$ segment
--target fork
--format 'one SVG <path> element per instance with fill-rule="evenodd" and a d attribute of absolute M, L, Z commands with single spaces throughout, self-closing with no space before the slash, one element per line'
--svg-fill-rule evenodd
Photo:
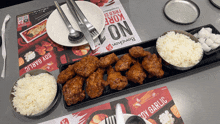
<path fill-rule="evenodd" d="M 105 124 L 117 124 L 116 119 L 116 117 L 114 116 L 110 116 L 112 117 L 107 118 L 109 119 L 105 118 Z M 107 122 L 107 120 L 108 120 L 108 121 Z"/>
<path fill-rule="evenodd" d="M 74 0 L 69 0 L 73 6 L 74 8 L 77 12 L 80 18 L 86 26 L 88 29 L 92 37 L 93 37 L 99 34 L 99 32 L 97 30 L 88 20 L 80 9 Z"/>

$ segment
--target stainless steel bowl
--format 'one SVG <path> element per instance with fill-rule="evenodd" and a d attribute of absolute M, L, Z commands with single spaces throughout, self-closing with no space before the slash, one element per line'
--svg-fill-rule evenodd
<path fill-rule="evenodd" d="M 34 69 L 36 70 L 32 70 L 24 74 L 18 78 L 18 79 L 13 85 L 12 90 L 11 88 L 10 98 L 9 98 L 13 109 L 15 112 L 16 113 L 20 115 L 18 116 L 23 116 L 31 118 L 30 117 L 36 118 L 34 117 L 42 117 L 40 116 L 47 114 L 45 113 L 49 113 L 50 110 L 54 107 L 58 100 L 59 92 L 59 86 L 57 83 L 57 89 L 56 94 L 53 101 L 51 103 L 46 109 L 42 111 L 37 114 L 28 116 L 20 114 L 20 113 L 16 111 L 16 109 L 13 105 L 13 101 L 12 101 L 14 97 L 14 95 L 12 94 L 14 91 L 14 87 L 17 83 L 18 80 L 26 76 L 24 75 L 28 73 L 31 75 L 37 75 L 41 73 L 47 73 L 53 76 L 52 74 L 45 70 L 39 69 Z"/>
<path fill-rule="evenodd" d="M 188 70 L 194 67 L 195 66 L 202 60 L 204 52 L 202 54 L 201 58 L 200 58 L 198 63 L 192 66 L 185 67 L 181 67 L 173 65 L 168 62 L 164 59 L 163 58 L 158 51 L 157 51 L 158 55 L 162 58 L 163 62 L 163 65 L 171 69 L 182 70 L 180 71 Z M 171 30 L 174 31 L 176 33 L 183 34 L 191 38 L 191 40 L 195 41 L 197 44 L 199 42 L 198 39 L 191 34 L 185 31 L 179 30 Z M 163 36 L 165 35 L 169 32 L 171 31 L 169 31 L 167 32 L 165 32 L 165 33 L 160 36 Z M 157 45 L 156 48 L 157 49 Z"/>

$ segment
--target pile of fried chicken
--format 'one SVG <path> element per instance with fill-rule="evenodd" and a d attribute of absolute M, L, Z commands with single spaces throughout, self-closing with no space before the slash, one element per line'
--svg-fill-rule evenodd
<path fill-rule="evenodd" d="M 161 58 L 156 55 L 144 50 L 143 47 L 137 46 L 133 46 L 135 47 L 130 48 L 128 53 L 119 58 L 115 53 L 112 53 L 100 58 L 100 59 L 95 56 L 89 56 L 84 57 L 79 61 L 69 66 L 58 75 L 57 82 L 58 83 L 63 85 L 62 91 L 67 105 L 75 104 L 80 101 L 84 100 L 85 96 L 85 92 L 91 98 L 95 98 L 101 96 L 106 86 L 110 86 L 111 89 L 117 90 L 121 90 L 127 86 L 129 81 L 136 83 L 143 84 L 144 79 L 148 77 L 149 78 L 155 77 L 162 78 L 165 72 L 162 69 L 162 62 Z M 103 76 L 107 71 L 107 80 L 104 80 Z M 126 72 L 124 77 L 120 72 Z M 85 90 L 83 87 L 85 81 Z"/>

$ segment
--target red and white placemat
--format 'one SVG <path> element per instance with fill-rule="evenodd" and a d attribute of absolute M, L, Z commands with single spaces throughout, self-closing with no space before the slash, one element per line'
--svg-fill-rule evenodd
<path fill-rule="evenodd" d="M 97 50 L 97 53 L 101 53 L 117 49 L 141 42 L 141 40 L 136 31 L 126 12 L 123 7 L 119 0 L 109 0 L 109 2 L 104 4 L 102 7 L 100 7 L 103 11 L 105 18 L 105 28 L 103 32 L 99 38 L 100 42 L 100 44 L 96 47 L 100 48 Z"/>
<path fill-rule="evenodd" d="M 98 0 L 97 4 L 102 10 L 105 17 L 105 26 L 104 30 L 101 35 L 97 38 L 96 47 L 97 48 L 95 51 L 91 52 L 89 45 L 85 45 L 77 47 L 65 47 L 55 43 L 51 39 L 46 32 L 46 25 L 47 19 L 50 15 L 56 8 L 55 6 L 51 6 L 43 8 L 30 12 L 23 14 L 17 16 L 17 26 L 18 52 L 19 76 L 31 70 L 38 69 L 42 69 L 46 70 L 50 72 L 58 69 L 60 65 L 75 61 L 80 59 L 88 55 L 98 55 L 98 54 L 118 49 L 134 44 L 141 42 L 141 41 L 138 35 L 127 14 L 119 0 Z M 37 28 L 43 30 L 35 32 Z M 96 0 L 90 0 L 94 3 L 97 2 Z"/>
<path fill-rule="evenodd" d="M 121 99 L 111 102 L 107 103 L 87 109 L 74 113 L 60 117 L 40 123 L 41 124 L 101 124 L 104 119 L 109 117 L 115 115 L 115 107 L 117 103 L 121 103 L 123 113 L 128 115 L 130 114 L 137 115 L 143 118 L 149 122 L 153 124 L 160 124 L 164 123 L 175 124 L 184 124 L 184 123 L 178 110 L 169 92 L 168 88 L 165 86 L 160 88 L 159 88 L 134 95 Z"/>

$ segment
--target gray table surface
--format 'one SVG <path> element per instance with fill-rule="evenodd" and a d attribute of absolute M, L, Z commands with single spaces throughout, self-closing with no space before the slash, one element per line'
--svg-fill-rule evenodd
<path fill-rule="evenodd" d="M 164 86 L 167 86 L 172 96 L 175 103 L 176 104 L 185 124 L 200 124 L 211 123 L 215 124 L 219 123 L 220 111 L 219 103 L 220 101 L 219 97 L 220 93 L 220 68 L 219 63 L 211 65 L 206 69 L 178 79 L 168 82 L 150 87 L 139 91 L 103 101 L 97 104 L 88 106 L 80 109 L 69 112 L 64 108 L 63 102 L 60 102 L 56 109 L 52 113 L 45 117 L 40 119 L 36 119 L 24 120 L 15 116 L 13 113 L 9 100 L 10 91 L 14 82 L 18 79 L 19 76 L 18 55 L 16 23 L 16 16 L 28 12 L 53 5 L 53 0 L 37 0 L 29 2 L 5 8 L 0 9 L 0 24 L 2 24 L 4 19 L 7 14 L 11 14 L 11 18 L 7 25 L 6 32 L 7 59 L 6 64 L 6 76 L 4 79 L 0 78 L 0 123 L 4 124 L 11 123 L 21 124 L 24 123 L 37 123 L 42 122 L 62 116 L 85 109 L 128 96 Z M 214 26 L 220 31 L 220 10 L 216 8 L 207 0 L 192 0 L 199 6 L 201 14 L 195 23 L 188 25 L 178 25 L 168 20 L 164 15 L 162 10 L 167 0 L 121 0 L 121 2 L 142 41 L 145 41 L 156 38 L 166 31 L 175 29 L 186 30 L 208 24 L 212 24 Z M 2 70 L 3 60 L 0 56 L 0 70 Z M 51 72 L 56 78 L 58 74 L 58 70 Z M 64 2 L 64 0 L 58 0 L 58 2 Z M 1 53 L 1 47 L 0 49 L 0 55 Z"/>

